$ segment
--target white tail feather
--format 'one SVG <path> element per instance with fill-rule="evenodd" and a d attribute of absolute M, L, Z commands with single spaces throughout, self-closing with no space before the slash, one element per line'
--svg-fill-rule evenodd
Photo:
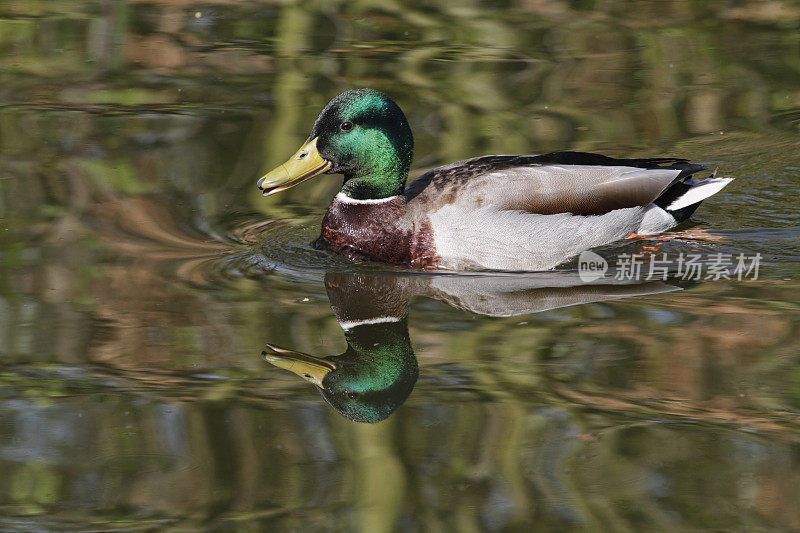
<path fill-rule="evenodd" d="M 668 211 L 675 211 L 700 202 L 718 192 L 731 182 L 735 178 L 710 178 L 690 184 L 691 188 L 683 195 L 675 200 L 665 208 Z"/>

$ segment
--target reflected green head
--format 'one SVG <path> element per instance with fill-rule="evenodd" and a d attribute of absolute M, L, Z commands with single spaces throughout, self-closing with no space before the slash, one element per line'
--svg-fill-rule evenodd
<path fill-rule="evenodd" d="M 321 393 L 328 403 L 344 416 L 352 421 L 374 423 L 384 420 L 396 410 L 412 392 L 418 376 L 418 366 L 408 336 L 407 322 L 358 326 L 347 333 L 348 349 L 344 354 L 329 359 L 336 364 L 336 369 L 328 373 L 322 381 Z"/>

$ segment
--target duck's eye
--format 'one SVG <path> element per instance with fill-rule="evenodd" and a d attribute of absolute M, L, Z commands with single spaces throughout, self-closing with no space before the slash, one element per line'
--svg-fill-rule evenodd
<path fill-rule="evenodd" d="M 353 123 L 348 121 L 346 121 L 340 124 L 340 130 L 343 131 L 349 131 L 353 129 Z"/>
<path fill-rule="evenodd" d="M 346 394 L 349 399 L 355 399 L 359 397 L 359 393 L 355 392 L 350 391 L 352 392 L 347 392 Z"/>

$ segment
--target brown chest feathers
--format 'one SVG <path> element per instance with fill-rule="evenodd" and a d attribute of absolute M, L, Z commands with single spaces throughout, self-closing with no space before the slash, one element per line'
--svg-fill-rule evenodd
<path fill-rule="evenodd" d="M 323 219 L 320 240 L 326 248 L 354 260 L 376 260 L 399 264 L 406 264 L 416 268 L 430 268 L 438 266 L 439 260 L 436 254 L 430 222 L 426 218 L 422 220 L 413 220 L 408 216 L 405 201 L 401 196 L 379 202 L 372 201 L 364 202 L 353 201 L 336 196 Z"/>

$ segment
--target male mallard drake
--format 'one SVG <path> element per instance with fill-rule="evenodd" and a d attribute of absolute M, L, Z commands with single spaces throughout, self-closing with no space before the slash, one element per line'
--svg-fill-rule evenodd
<path fill-rule="evenodd" d="M 708 167 L 677 158 L 619 159 L 583 152 L 557 152 L 541 155 L 491 155 L 461 161 L 430 170 L 405 187 L 413 153 L 413 135 L 402 110 L 387 96 L 372 89 L 355 89 L 334 97 L 318 116 L 308 141 L 286 162 L 257 181 L 265 196 L 284 190 L 321 173 L 344 174 L 344 183 L 325 215 L 317 244 L 354 259 L 371 259 L 425 268 L 520 270 L 549 269 L 587 249 L 621 240 L 632 234 L 654 234 L 663 232 L 689 217 L 703 200 L 724 188 L 732 179 L 718 178 L 695 180 L 694 174 Z"/>

